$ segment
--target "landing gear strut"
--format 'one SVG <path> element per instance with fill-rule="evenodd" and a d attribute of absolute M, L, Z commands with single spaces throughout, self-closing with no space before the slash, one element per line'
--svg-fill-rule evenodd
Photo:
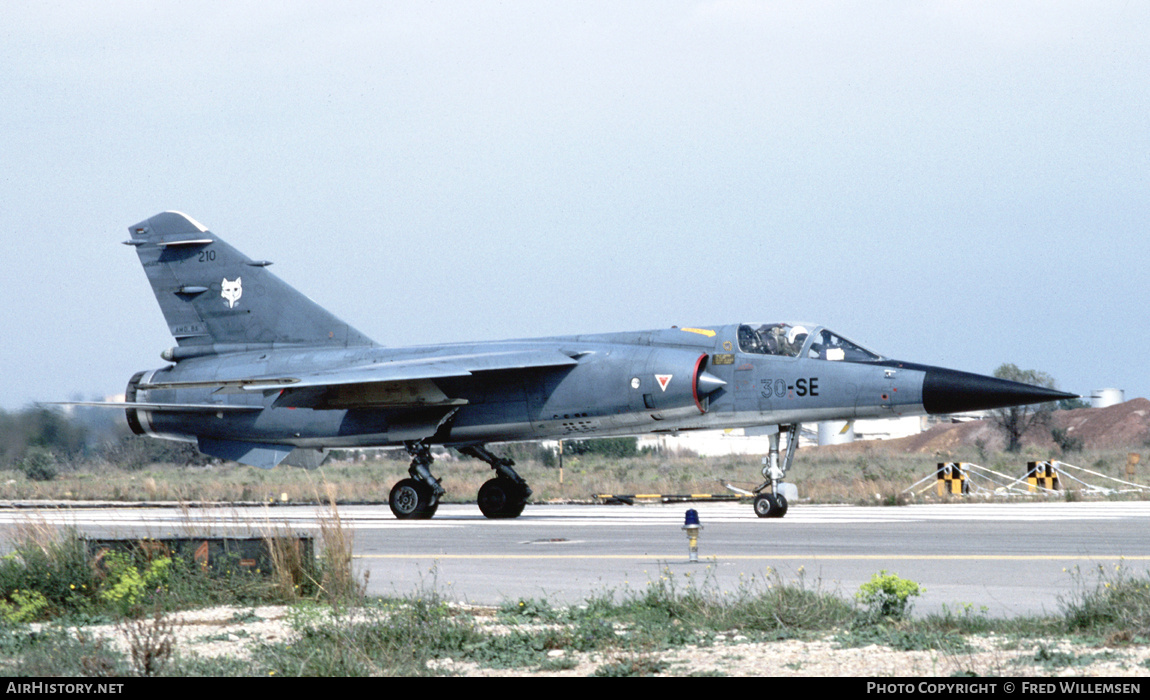
<path fill-rule="evenodd" d="M 780 518 L 786 514 L 788 507 L 787 499 L 779 492 L 779 484 L 791 466 L 797 445 L 800 424 L 780 426 L 780 432 L 769 435 L 769 450 L 768 457 L 764 459 L 763 476 L 767 480 L 755 489 L 754 509 L 757 516 L 763 518 L 769 517 Z M 787 434 L 787 450 L 780 465 L 780 452 L 779 443 L 780 435 L 784 430 Z M 762 493 L 767 486 L 771 487 L 770 493 Z"/>
<path fill-rule="evenodd" d="M 488 463 L 497 473 L 496 477 L 484 483 L 478 493 L 478 504 L 481 511 L 487 518 L 515 518 L 521 514 L 528 498 L 532 492 L 525 480 L 513 470 L 514 460 L 494 455 L 481 444 L 460 448 L 460 452 Z"/>
<path fill-rule="evenodd" d="M 430 465 L 434 461 L 428 445 L 422 441 L 406 442 L 405 447 L 413 459 L 409 469 L 410 478 L 401 480 L 392 489 L 389 495 L 390 508 L 397 519 L 430 519 L 438 508 L 439 500 L 445 492 L 440 483 L 430 472 Z"/>

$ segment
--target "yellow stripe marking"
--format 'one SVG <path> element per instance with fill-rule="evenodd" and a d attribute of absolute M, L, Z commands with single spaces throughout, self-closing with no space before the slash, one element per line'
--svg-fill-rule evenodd
<path fill-rule="evenodd" d="M 685 332 L 689 332 L 698 334 L 703 335 L 707 337 L 713 337 L 717 334 L 715 331 L 706 329 L 690 328 L 682 328 L 681 330 Z"/>

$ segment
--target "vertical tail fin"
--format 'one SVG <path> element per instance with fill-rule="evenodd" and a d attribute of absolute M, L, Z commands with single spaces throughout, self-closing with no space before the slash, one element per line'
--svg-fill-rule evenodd
<path fill-rule="evenodd" d="M 277 343 L 344 346 L 372 344 L 371 340 L 315 303 L 267 270 L 268 262 L 251 260 L 189 217 L 179 212 L 164 212 L 130 227 L 131 239 L 124 242 L 135 247 L 171 332 L 180 346 L 230 345 L 257 345 Z"/>

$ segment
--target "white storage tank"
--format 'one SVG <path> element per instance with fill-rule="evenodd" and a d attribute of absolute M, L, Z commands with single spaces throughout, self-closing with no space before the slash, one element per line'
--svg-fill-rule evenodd
<path fill-rule="evenodd" d="M 1092 408 L 1103 408 L 1119 404 L 1125 402 L 1124 390 L 1111 388 L 1093 390 L 1090 401 Z"/>

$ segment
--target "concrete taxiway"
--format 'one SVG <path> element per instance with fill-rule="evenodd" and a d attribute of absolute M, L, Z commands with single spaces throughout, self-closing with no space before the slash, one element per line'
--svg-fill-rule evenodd
<path fill-rule="evenodd" d="M 796 504 L 784 519 L 759 519 L 745 503 L 692 503 L 622 506 L 531 505 L 515 520 L 487 520 L 474 505 L 441 505 L 434 520 L 396 521 L 386 506 L 340 506 L 340 521 L 353 532 L 356 568 L 368 577 L 368 593 L 406 595 L 432 586 L 447 598 L 491 605 L 524 598 L 545 599 L 554 605 L 575 604 L 608 592 L 640 591 L 663 576 L 678 586 L 693 585 L 733 591 L 742 585 L 763 585 L 775 575 L 789 581 L 801 576 L 808 585 L 849 597 L 873 574 L 883 569 L 918 582 L 927 590 L 914 607 L 920 613 L 971 606 L 994 616 L 1053 613 L 1083 587 L 1097 585 L 1100 568 L 1109 577 L 1121 571 L 1143 576 L 1150 566 L 1150 501 L 964 504 L 870 507 Z M 62 508 L 0 509 L 0 530 L 6 543 L 15 524 L 32 521 L 71 525 L 90 536 L 185 536 L 191 532 L 248 535 L 276 528 L 317 535 L 324 510 L 313 506 L 197 508 Z M 697 563 L 688 562 L 687 538 L 681 528 L 686 510 L 696 509 L 702 524 Z"/>

